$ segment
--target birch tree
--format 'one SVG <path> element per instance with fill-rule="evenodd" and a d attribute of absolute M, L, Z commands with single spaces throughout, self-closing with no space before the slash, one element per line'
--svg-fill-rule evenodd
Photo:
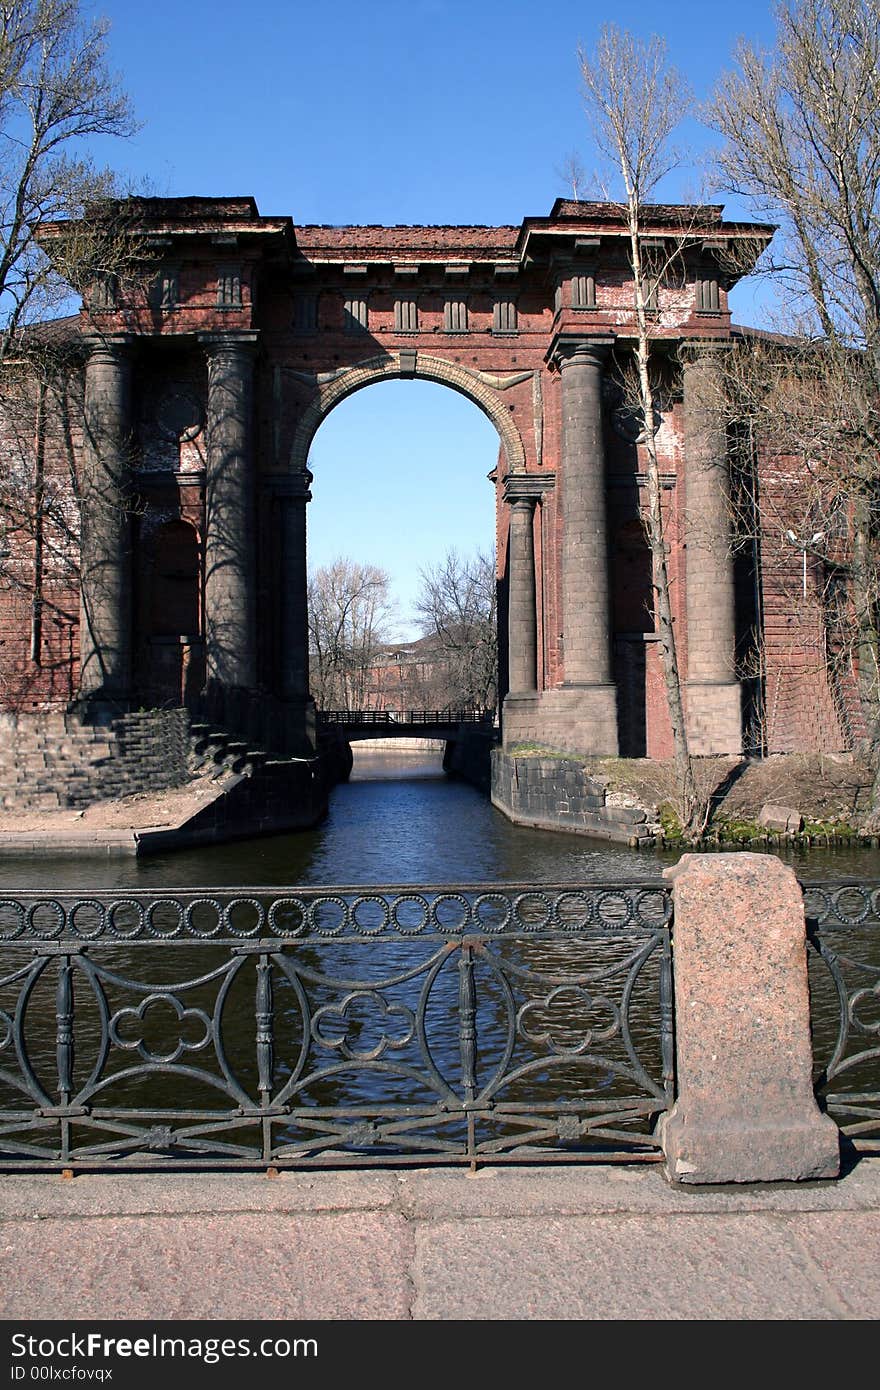
<path fill-rule="evenodd" d="M 632 275 L 635 348 L 629 404 L 640 426 L 638 441 L 644 451 L 647 501 L 642 518 L 652 558 L 656 614 L 666 696 L 672 730 L 679 816 L 685 835 L 696 836 L 705 828 L 706 805 L 698 798 L 684 712 L 682 682 L 672 608 L 668 555 L 656 440 L 657 402 L 653 359 L 652 302 L 657 282 L 669 265 L 657 267 L 646 250 L 645 214 L 662 179 L 677 166 L 679 158 L 671 140 L 678 124 L 687 111 L 690 99 L 686 82 L 668 62 L 665 41 L 655 36 L 645 43 L 611 24 L 603 28 L 594 52 L 579 51 L 587 115 L 595 146 L 612 176 L 612 193 L 617 188 L 629 239 L 628 249 Z"/>
<path fill-rule="evenodd" d="M 880 801 L 880 687 L 877 630 L 880 553 L 878 534 L 880 481 L 880 0 L 785 0 L 775 6 L 776 42 L 770 52 L 742 42 L 735 53 L 735 68 L 720 81 L 707 115 L 723 140 L 718 160 L 721 187 L 748 198 L 757 212 L 775 221 L 780 228 L 765 263 L 782 307 L 777 325 L 787 338 L 744 344 L 734 367 L 736 408 L 766 452 L 800 461 L 800 494 L 809 511 L 802 528 L 806 537 L 839 537 L 839 517 L 848 517 L 850 533 L 845 558 L 837 547 L 829 559 L 849 580 L 848 644 L 856 669 L 869 749 L 876 768 L 874 806 Z"/>

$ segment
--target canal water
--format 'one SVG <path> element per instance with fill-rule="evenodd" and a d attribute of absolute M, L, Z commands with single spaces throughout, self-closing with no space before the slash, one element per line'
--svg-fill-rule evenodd
<path fill-rule="evenodd" d="M 173 889 L 394 884 L 427 887 L 497 881 L 528 883 L 627 882 L 654 879 L 679 856 L 673 852 L 640 851 L 580 837 L 515 827 L 470 785 L 444 777 L 439 754 L 360 749 L 350 782 L 333 790 L 327 819 L 312 831 L 144 859 L 114 858 L 0 859 L 0 898 L 15 889 L 43 891 L 136 889 L 161 895 Z M 340 957 L 329 944 L 303 943 L 316 996 L 312 1006 L 331 1022 L 339 1013 L 342 984 L 368 1002 L 399 972 L 403 994 L 358 1033 L 362 1057 L 382 1041 L 389 1016 L 415 1012 L 428 961 L 410 970 L 409 955 L 421 949 L 419 943 L 367 941 Z M 585 947 L 574 941 L 515 943 L 499 955 L 521 981 L 546 979 L 578 969 L 604 968 L 610 982 L 621 973 L 632 945 L 611 939 Z M 345 1074 L 342 1091 L 334 1067 L 326 1067 L 299 1099 L 312 1105 L 380 1105 L 400 1100 L 400 1082 L 390 1065 L 384 1070 L 360 1066 Z M 431 1064 L 455 1081 L 461 1066 L 457 1016 L 460 985 L 456 959 L 439 969 L 424 1022 L 431 1035 Z M 247 1091 L 254 1094 L 253 1019 L 256 958 L 251 957 L 236 977 L 223 1010 L 222 1039 Z M 213 976 L 204 973 L 211 948 L 206 944 L 165 949 L 150 967 L 154 984 L 136 987 L 136 1001 L 146 990 L 181 989 L 191 1009 L 201 1001 L 208 1017 Z M 29 998 L 24 1038 L 31 1065 L 51 1079 L 56 1063 L 57 976 L 48 968 Z M 660 1082 L 657 956 L 649 962 L 627 1007 L 633 1045 L 657 1086 Z M 814 851 L 787 856 L 802 880 L 880 879 L 878 851 Z M 532 1073 L 509 1092 L 513 1100 L 579 1103 L 584 1099 L 585 1071 L 572 1064 Z M 494 976 L 477 973 L 477 1028 L 481 1057 L 504 1054 L 506 996 Z M 275 1078 L 293 1077 L 301 1019 L 292 982 L 276 976 Z M 80 980 L 75 1038 L 74 1089 L 83 1086 L 101 1049 L 102 1022 Z M 175 1103 L 177 1080 L 154 1073 L 128 1094 L 138 1077 L 131 1070 L 101 1083 L 100 1097 L 161 1107 Z M 134 1017 L 125 976 L 139 977 L 139 947 L 111 946 L 108 975 L 101 977 L 110 1010 Z M 837 1034 L 840 1007 L 826 973 L 819 972 L 813 1010 L 817 1057 L 829 1057 Z M 20 987 L 16 946 L 7 945 L 8 976 L 0 981 L 0 1008 L 10 1022 Z M 871 983 L 880 967 L 880 932 L 870 927 L 847 939 L 867 960 Z M 557 1012 L 575 1040 L 583 1033 L 582 1000 L 557 989 Z M 586 1098 L 605 1104 L 624 1083 L 602 1070 Z M 20 1087 L 0 1096 L 0 1113 L 21 1104 Z M 424 1058 L 399 1054 L 415 1077 Z M 353 978 L 334 984 L 324 972 L 331 969 Z M 335 1036 L 322 1044 L 325 1052 L 341 1046 Z"/>
<path fill-rule="evenodd" d="M 645 851 L 583 837 L 514 826 L 473 787 L 443 775 L 439 753 L 376 751 L 355 744 L 355 767 L 350 781 L 332 791 L 328 817 L 313 830 L 135 860 L 127 857 L 0 858 L 0 888 L 78 889 L 194 887 L 411 884 L 436 885 L 497 880 L 527 882 L 618 881 L 656 877 L 680 856 L 677 851 Z M 802 879 L 880 878 L 880 850 L 813 849 L 784 855 Z"/>

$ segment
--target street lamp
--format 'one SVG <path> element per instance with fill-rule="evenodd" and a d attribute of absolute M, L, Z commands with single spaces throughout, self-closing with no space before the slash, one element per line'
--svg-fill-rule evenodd
<path fill-rule="evenodd" d="M 801 550 L 803 559 L 802 580 L 802 595 L 806 600 L 807 592 L 807 553 L 825 539 L 825 530 L 814 532 L 807 541 L 801 540 L 793 530 L 789 529 L 785 531 L 785 539 L 792 545 Z"/>

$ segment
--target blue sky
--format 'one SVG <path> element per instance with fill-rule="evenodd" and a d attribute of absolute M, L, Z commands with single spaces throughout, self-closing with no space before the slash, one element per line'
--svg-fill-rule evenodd
<path fill-rule="evenodd" d="M 769 45 L 773 30 L 770 4 L 744 0 L 731 9 L 682 0 L 675 7 L 622 0 L 615 4 L 497 0 L 337 0 L 331 5 L 272 0 L 108 0 L 87 8 L 110 19 L 109 59 L 132 98 L 143 129 L 130 142 L 101 142 L 97 155 L 160 194 L 254 194 L 263 214 L 290 214 L 296 221 L 326 223 L 519 223 L 525 215 L 543 215 L 566 189 L 559 171 L 569 153 L 577 152 L 588 171 L 596 167 L 581 104 L 577 48 L 590 48 L 606 19 L 645 37 L 659 29 L 699 99 L 707 95 L 741 35 Z M 446 388 L 414 382 L 375 385 L 343 402 L 315 436 L 311 464 L 316 476 L 310 520 L 310 558 L 319 565 L 342 553 L 383 565 L 392 574 L 402 616 L 401 636 L 422 565 L 436 563 L 450 544 L 468 552 L 494 543 L 492 489 L 485 479 L 498 454 L 495 432 L 475 406 Z M 700 196 L 700 169 L 685 167 L 661 191 L 672 199 Z M 751 290 L 739 291 L 733 310 L 743 321 L 756 321 L 759 312 Z M 685 124 L 680 141 L 704 153 L 711 137 L 695 122 Z M 727 200 L 729 216 L 749 211 Z"/>

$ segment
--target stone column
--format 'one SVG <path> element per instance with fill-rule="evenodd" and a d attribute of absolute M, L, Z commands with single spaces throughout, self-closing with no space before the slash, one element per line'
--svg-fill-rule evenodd
<path fill-rule="evenodd" d="M 553 692 L 556 715 L 548 731 L 553 740 L 584 752 L 614 755 L 618 752 L 616 694 L 612 678 L 605 469 L 602 402 L 603 366 L 613 339 L 590 339 L 560 334 L 552 350 L 561 370 L 562 416 L 562 472 L 561 477 L 562 547 L 562 606 L 564 681 L 561 691 Z"/>
<path fill-rule="evenodd" d="M 309 692 L 309 647 L 307 581 L 307 504 L 311 499 L 310 486 L 313 476 L 307 472 L 269 479 L 274 497 L 280 564 L 279 676 L 287 726 L 285 742 L 288 752 L 313 752 L 315 744 L 315 724 L 314 703 Z"/>
<path fill-rule="evenodd" d="M 92 339 L 85 371 L 84 438 L 81 490 L 80 696 L 90 700 L 125 701 L 131 694 L 131 638 L 132 616 L 131 585 L 131 387 L 130 336 Z"/>
<path fill-rule="evenodd" d="M 670 1178 L 681 1183 L 755 1182 L 833 1177 L 839 1169 L 839 1133 L 833 1121 L 818 1110 L 812 1087 L 812 1054 L 803 897 L 794 872 L 771 855 L 740 853 L 704 856 L 687 854 L 663 875 L 672 882 L 677 1092 L 676 1102 L 659 1126 Z"/>
<path fill-rule="evenodd" d="M 735 606 L 728 463 L 719 356 L 721 344 L 689 344 L 684 347 L 684 435 L 686 539 L 687 649 L 688 655 L 686 697 L 690 751 L 699 754 L 741 753 L 742 746 L 741 690 L 735 678 Z"/>
<path fill-rule="evenodd" d="M 282 693 L 287 698 L 305 698 L 309 692 L 309 654 L 307 587 L 307 552 L 306 507 L 311 498 L 309 487 L 312 480 L 309 472 L 284 479 L 282 486 L 277 481 L 273 488 L 278 499 L 281 551 L 281 637 L 282 641 L 281 662 Z"/>
<path fill-rule="evenodd" d="M 217 333 L 199 335 L 208 355 L 205 585 L 205 632 L 207 685 L 228 690 L 253 690 L 256 684 L 255 513 L 252 425 L 253 399 L 253 359 L 257 333 Z"/>
<path fill-rule="evenodd" d="M 535 497 L 522 496 L 511 499 L 510 513 L 508 575 L 508 662 L 509 696 L 535 696 L 537 692 L 537 627 L 534 529 Z"/>

